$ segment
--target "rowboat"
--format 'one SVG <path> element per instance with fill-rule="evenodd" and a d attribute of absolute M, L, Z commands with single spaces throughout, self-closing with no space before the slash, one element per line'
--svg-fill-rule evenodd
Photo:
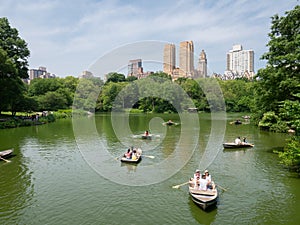
<path fill-rule="evenodd" d="M 133 148 L 133 151 L 136 151 L 136 157 L 135 159 L 129 158 L 128 158 L 125 156 L 126 152 L 121 158 L 121 162 L 127 163 L 136 164 L 140 162 L 142 158 L 142 151 L 139 147 L 138 149 Z"/>
<path fill-rule="evenodd" d="M 204 210 L 205 210 L 210 207 L 216 205 L 218 198 L 218 192 L 216 188 L 213 189 L 201 190 L 194 189 L 194 187 L 190 185 L 189 188 L 189 193 L 191 197 L 193 202 Z"/>
<path fill-rule="evenodd" d="M 241 144 L 237 144 L 233 142 L 229 143 L 223 143 L 223 147 L 226 148 L 245 148 L 254 147 L 254 144 L 242 142 Z"/>
<path fill-rule="evenodd" d="M 142 139 L 146 139 L 151 140 L 152 138 L 152 134 L 148 134 L 148 135 L 143 134 L 142 137 Z"/>
<path fill-rule="evenodd" d="M 123 157 L 121 158 L 121 162 L 128 163 L 136 164 L 140 162 L 142 158 L 141 156 L 138 156 L 137 159 L 133 160 L 135 159 L 129 159 L 125 157 Z"/>
<path fill-rule="evenodd" d="M 0 151 L 0 159 L 4 160 L 5 162 L 5 158 L 9 158 L 12 154 L 13 153 L 13 149 L 7 149 L 9 150 Z"/>
<path fill-rule="evenodd" d="M 169 121 L 163 123 L 163 125 L 172 126 L 172 125 L 176 125 L 179 124 L 172 121 L 169 120 Z"/>

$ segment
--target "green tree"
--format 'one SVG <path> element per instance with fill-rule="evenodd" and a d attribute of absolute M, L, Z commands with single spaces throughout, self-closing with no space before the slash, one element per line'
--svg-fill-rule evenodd
<path fill-rule="evenodd" d="M 267 61 L 266 68 L 259 70 L 257 77 L 258 81 L 256 99 L 256 108 L 258 113 L 258 117 L 264 116 L 260 124 L 280 131 L 282 128 L 287 129 L 287 125 L 293 125 L 298 131 L 299 123 L 299 107 L 300 59 L 300 24 L 299 20 L 300 16 L 300 6 L 298 5 L 293 9 L 285 13 L 285 16 L 280 17 L 276 15 L 272 17 L 272 22 L 271 31 L 269 34 L 270 40 L 267 45 L 270 50 L 261 57 Z M 295 137 L 287 141 L 283 153 L 279 154 L 282 163 L 292 168 L 294 167 L 299 168 L 299 149 L 300 144 L 299 135 L 297 131 Z"/>
<path fill-rule="evenodd" d="M 106 83 L 113 82 L 125 82 L 125 80 L 126 82 L 125 75 L 114 72 L 112 72 L 113 73 L 109 73 L 107 76 L 107 80 Z"/>
<path fill-rule="evenodd" d="M 25 89 L 25 84 L 19 81 L 24 78 L 28 78 L 28 58 L 30 53 L 27 47 L 27 43 L 19 37 L 18 30 L 11 27 L 7 18 L 0 18 L 0 87 L 1 85 L 0 94 L 0 114 L 2 110 L 13 110 L 11 114 L 14 114 L 15 106 L 18 105 L 18 101 L 23 97 Z"/>
<path fill-rule="evenodd" d="M 257 111 L 259 112 L 261 117 L 264 112 L 271 111 L 278 113 L 280 106 L 279 107 L 280 102 L 287 100 L 293 100 L 295 99 L 294 95 L 299 92 L 298 85 L 300 82 L 300 52 L 299 48 L 300 44 L 300 25 L 299 21 L 300 15 L 300 6 L 298 5 L 293 10 L 286 12 L 286 16 L 279 17 L 278 15 L 272 16 L 272 22 L 271 31 L 269 34 L 270 40 L 267 45 L 270 50 L 261 57 L 267 61 L 266 68 L 260 69 L 257 75 L 258 82 L 256 98 L 257 101 L 256 106 Z"/>

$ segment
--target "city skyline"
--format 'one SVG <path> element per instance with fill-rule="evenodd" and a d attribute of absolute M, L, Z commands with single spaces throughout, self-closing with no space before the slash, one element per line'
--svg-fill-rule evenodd
<path fill-rule="evenodd" d="M 28 47 L 31 52 L 29 59 L 29 68 L 38 68 L 42 65 L 59 77 L 64 77 L 69 75 L 78 76 L 83 71 L 88 70 L 93 63 L 102 56 L 119 47 L 130 43 L 153 40 L 172 43 L 178 43 L 182 40 L 193 40 L 195 46 L 201 46 L 200 50 L 195 47 L 194 52 L 198 57 L 203 48 L 208 56 L 208 74 L 214 73 L 223 73 L 226 69 L 226 54 L 233 45 L 241 43 L 245 48 L 255 50 L 255 71 L 265 66 L 265 61 L 259 60 L 262 54 L 267 51 L 268 35 L 271 25 L 271 17 L 277 14 L 284 17 L 284 12 L 292 10 L 299 2 L 295 0 L 288 1 L 278 0 L 275 5 L 273 1 L 200 1 L 163 1 L 158 5 L 153 2 L 145 1 L 108 1 L 86 0 L 74 3 L 73 1 L 35 1 L 14 0 L 10 1 L 2 1 L 0 11 L 2 17 L 7 17 L 11 26 L 17 29 L 21 37 L 28 43 Z"/>

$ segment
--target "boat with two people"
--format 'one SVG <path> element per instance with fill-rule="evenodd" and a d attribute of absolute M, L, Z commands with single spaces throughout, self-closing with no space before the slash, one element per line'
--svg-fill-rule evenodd
<path fill-rule="evenodd" d="M 246 137 L 244 137 L 242 141 L 240 138 L 241 137 L 237 137 L 234 142 L 231 142 L 223 143 L 223 147 L 226 148 L 247 148 L 254 147 L 254 144 L 250 143 L 247 142 Z"/>
<path fill-rule="evenodd" d="M 140 162 L 142 158 L 142 150 L 140 148 L 136 148 L 132 147 L 130 149 L 129 147 L 127 151 L 121 158 L 121 162 L 130 163 L 134 163 L 136 164 Z"/>
<path fill-rule="evenodd" d="M 216 205 L 217 204 L 218 196 L 218 191 L 207 170 L 205 170 L 205 173 L 201 175 L 200 171 L 196 169 L 196 171 L 193 178 L 190 178 L 189 182 L 189 193 L 191 197 L 193 202 L 204 210 L 206 210 L 211 207 Z"/>

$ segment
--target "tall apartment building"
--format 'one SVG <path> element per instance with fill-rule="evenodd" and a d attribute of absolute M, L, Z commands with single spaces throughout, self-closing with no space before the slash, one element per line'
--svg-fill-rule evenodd
<path fill-rule="evenodd" d="M 198 66 L 196 73 L 195 79 L 197 77 L 203 78 L 207 77 L 207 59 L 206 54 L 204 50 L 202 50 L 199 57 Z"/>
<path fill-rule="evenodd" d="M 135 60 L 130 60 L 128 66 L 128 76 L 134 76 L 138 77 L 139 75 L 143 74 L 142 60 L 140 59 L 133 59 Z"/>
<path fill-rule="evenodd" d="M 227 54 L 227 64 L 225 74 L 228 73 L 232 73 L 236 77 L 241 77 L 245 76 L 249 78 L 250 76 L 250 78 L 254 76 L 254 51 L 252 50 L 243 50 L 243 49 L 242 45 L 238 44 L 233 46 L 232 50 L 230 50 Z"/>
<path fill-rule="evenodd" d="M 42 67 L 42 66 L 37 69 L 30 69 L 29 72 L 29 80 L 25 81 L 28 83 L 30 83 L 30 80 L 32 80 L 36 78 L 48 79 L 49 78 L 54 78 L 56 77 L 55 74 L 52 74 L 48 72 L 47 71 L 46 67 Z"/>
<path fill-rule="evenodd" d="M 164 56 L 163 61 L 164 59 L 163 66 L 163 71 L 168 74 L 171 75 L 172 75 L 174 70 L 176 66 L 176 51 L 175 44 L 166 44 L 164 47 Z"/>
<path fill-rule="evenodd" d="M 180 42 L 179 62 L 180 76 L 183 77 L 193 77 L 194 73 L 194 46 L 192 41 L 182 41 L 184 42 Z"/>

